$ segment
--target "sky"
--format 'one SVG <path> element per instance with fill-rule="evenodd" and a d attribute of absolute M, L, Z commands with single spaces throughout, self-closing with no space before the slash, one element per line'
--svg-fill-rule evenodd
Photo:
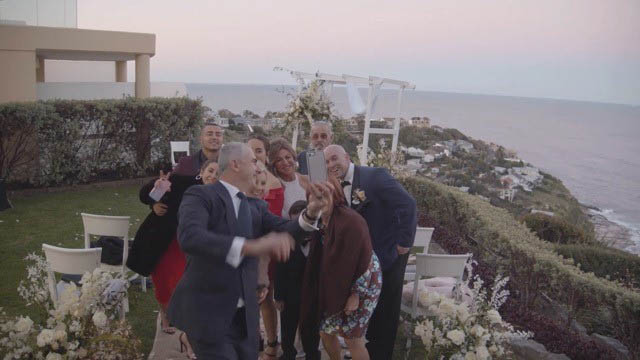
<path fill-rule="evenodd" d="M 485 0 L 481 1 L 431 0 L 404 0 L 386 1 L 364 0 L 282 1 L 210 0 L 166 1 L 156 0 L 78 0 L 78 28 L 156 33 L 156 53 L 152 60 L 151 81 L 218 83 L 284 84 L 293 82 L 287 73 L 271 71 L 275 65 L 308 72 L 320 71 L 333 74 L 374 75 L 399 79 L 415 83 L 418 90 L 568 99 L 640 105 L 640 0 Z M 134 64 L 129 62 L 129 78 L 133 77 Z"/>

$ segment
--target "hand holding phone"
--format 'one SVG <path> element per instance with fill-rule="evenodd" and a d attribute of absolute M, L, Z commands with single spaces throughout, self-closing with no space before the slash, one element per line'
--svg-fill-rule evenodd
<path fill-rule="evenodd" d="M 162 171 L 160 171 L 160 175 L 159 179 L 155 181 L 154 187 L 149 194 L 150 198 L 151 198 L 155 201 L 159 201 L 163 197 L 165 193 L 171 190 L 171 183 L 168 179 L 170 175 L 170 171 L 166 174 Z"/>
<path fill-rule="evenodd" d="M 309 178 L 312 183 L 321 183 L 327 181 L 327 169 L 324 154 L 322 150 L 311 149 L 306 152 L 306 156 Z"/>

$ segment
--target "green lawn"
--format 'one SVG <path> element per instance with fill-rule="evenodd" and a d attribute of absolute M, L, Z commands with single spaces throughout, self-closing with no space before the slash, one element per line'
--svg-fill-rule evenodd
<path fill-rule="evenodd" d="M 31 196 L 10 198 L 15 208 L 0 212 L 0 258 L 2 262 L 0 269 L 0 306 L 10 315 L 26 314 L 37 317 L 34 309 L 25 308 L 23 301 L 16 291 L 19 281 L 27 277 L 23 258 L 30 252 L 41 254 L 41 244 L 45 243 L 63 247 L 80 248 L 84 246 L 82 222 L 80 212 L 109 215 L 131 215 L 130 237 L 134 235 L 139 225 L 150 210 L 138 200 L 139 185 L 124 186 L 85 190 L 70 191 L 58 193 L 44 193 Z M 145 354 L 149 353 L 153 343 L 157 305 L 152 290 L 144 294 L 137 285 L 129 290 L 130 312 L 126 315 L 136 333 L 142 341 Z"/>
<path fill-rule="evenodd" d="M 26 277 L 24 257 L 31 252 L 41 253 L 41 243 L 73 248 L 82 248 L 84 243 L 82 222 L 80 212 L 109 215 L 131 215 L 130 235 L 133 235 L 150 210 L 138 200 L 139 185 L 120 186 L 98 189 L 70 191 L 57 193 L 45 193 L 29 196 L 11 198 L 14 208 L 0 213 L 0 256 L 2 263 L 0 274 L 0 305 L 8 315 L 30 315 L 34 320 L 39 317 L 34 309 L 26 308 L 16 290 L 19 282 Z M 153 289 L 144 294 L 137 285 L 129 290 L 130 311 L 126 316 L 137 335 L 142 341 L 144 354 L 148 354 L 153 344 L 157 304 L 153 295 Z M 405 338 L 400 330 L 393 359 L 404 359 Z M 412 353 L 417 350 L 415 341 Z"/>

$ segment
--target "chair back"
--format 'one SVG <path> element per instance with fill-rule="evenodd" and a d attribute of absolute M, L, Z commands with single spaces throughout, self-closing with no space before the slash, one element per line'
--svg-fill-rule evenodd
<path fill-rule="evenodd" d="M 429 227 L 430 228 L 424 227 L 417 227 L 416 232 L 414 243 L 413 247 L 422 247 L 423 249 L 422 253 L 424 254 L 428 253 L 428 250 L 434 229 L 435 228 Z"/>
<path fill-rule="evenodd" d="M 175 158 L 175 152 L 186 152 L 187 157 L 188 156 L 190 155 L 189 142 L 187 141 L 170 141 L 170 148 L 171 154 L 170 156 L 172 164 L 174 167 L 177 165 L 177 161 Z"/>
<path fill-rule="evenodd" d="M 56 307 L 58 297 L 55 280 L 54 272 L 76 275 L 82 275 L 86 272 L 92 272 L 100 266 L 102 248 L 84 249 L 71 249 L 58 247 L 46 244 L 42 244 L 42 248 L 48 265 L 48 285 L 52 301 Z"/>
<path fill-rule="evenodd" d="M 414 279 L 412 306 L 412 313 L 417 314 L 418 298 L 418 288 L 419 282 L 422 277 L 452 277 L 456 279 L 456 285 L 462 281 L 466 262 L 472 255 L 471 253 L 458 255 L 438 254 L 416 254 L 416 271 Z"/>
<path fill-rule="evenodd" d="M 112 216 L 81 213 L 84 229 L 85 248 L 90 248 L 90 235 L 107 236 L 113 236 L 123 238 L 123 271 L 128 256 L 129 234 L 129 226 L 130 216 Z"/>

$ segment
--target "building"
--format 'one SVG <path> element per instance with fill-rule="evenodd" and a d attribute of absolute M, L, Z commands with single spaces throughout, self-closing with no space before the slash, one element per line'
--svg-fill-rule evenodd
<path fill-rule="evenodd" d="M 77 0 L 4 0 L 0 9 L 0 77 L 2 81 L 0 88 L 0 103 L 16 101 L 32 101 L 58 98 L 65 99 L 86 99 L 119 98 L 130 96 L 141 98 L 152 96 L 186 96 L 185 84 L 164 83 L 150 84 L 150 62 L 155 53 L 156 34 L 77 29 Z M 46 83 L 46 65 L 49 60 L 113 62 L 113 82 Z M 133 83 L 127 83 L 127 65 L 130 61 L 134 63 L 135 79 Z"/>
<path fill-rule="evenodd" d="M 501 189 L 498 196 L 499 196 L 500 199 L 504 200 L 508 200 L 509 202 L 513 202 L 513 199 L 517 190 L 515 189 Z"/>

